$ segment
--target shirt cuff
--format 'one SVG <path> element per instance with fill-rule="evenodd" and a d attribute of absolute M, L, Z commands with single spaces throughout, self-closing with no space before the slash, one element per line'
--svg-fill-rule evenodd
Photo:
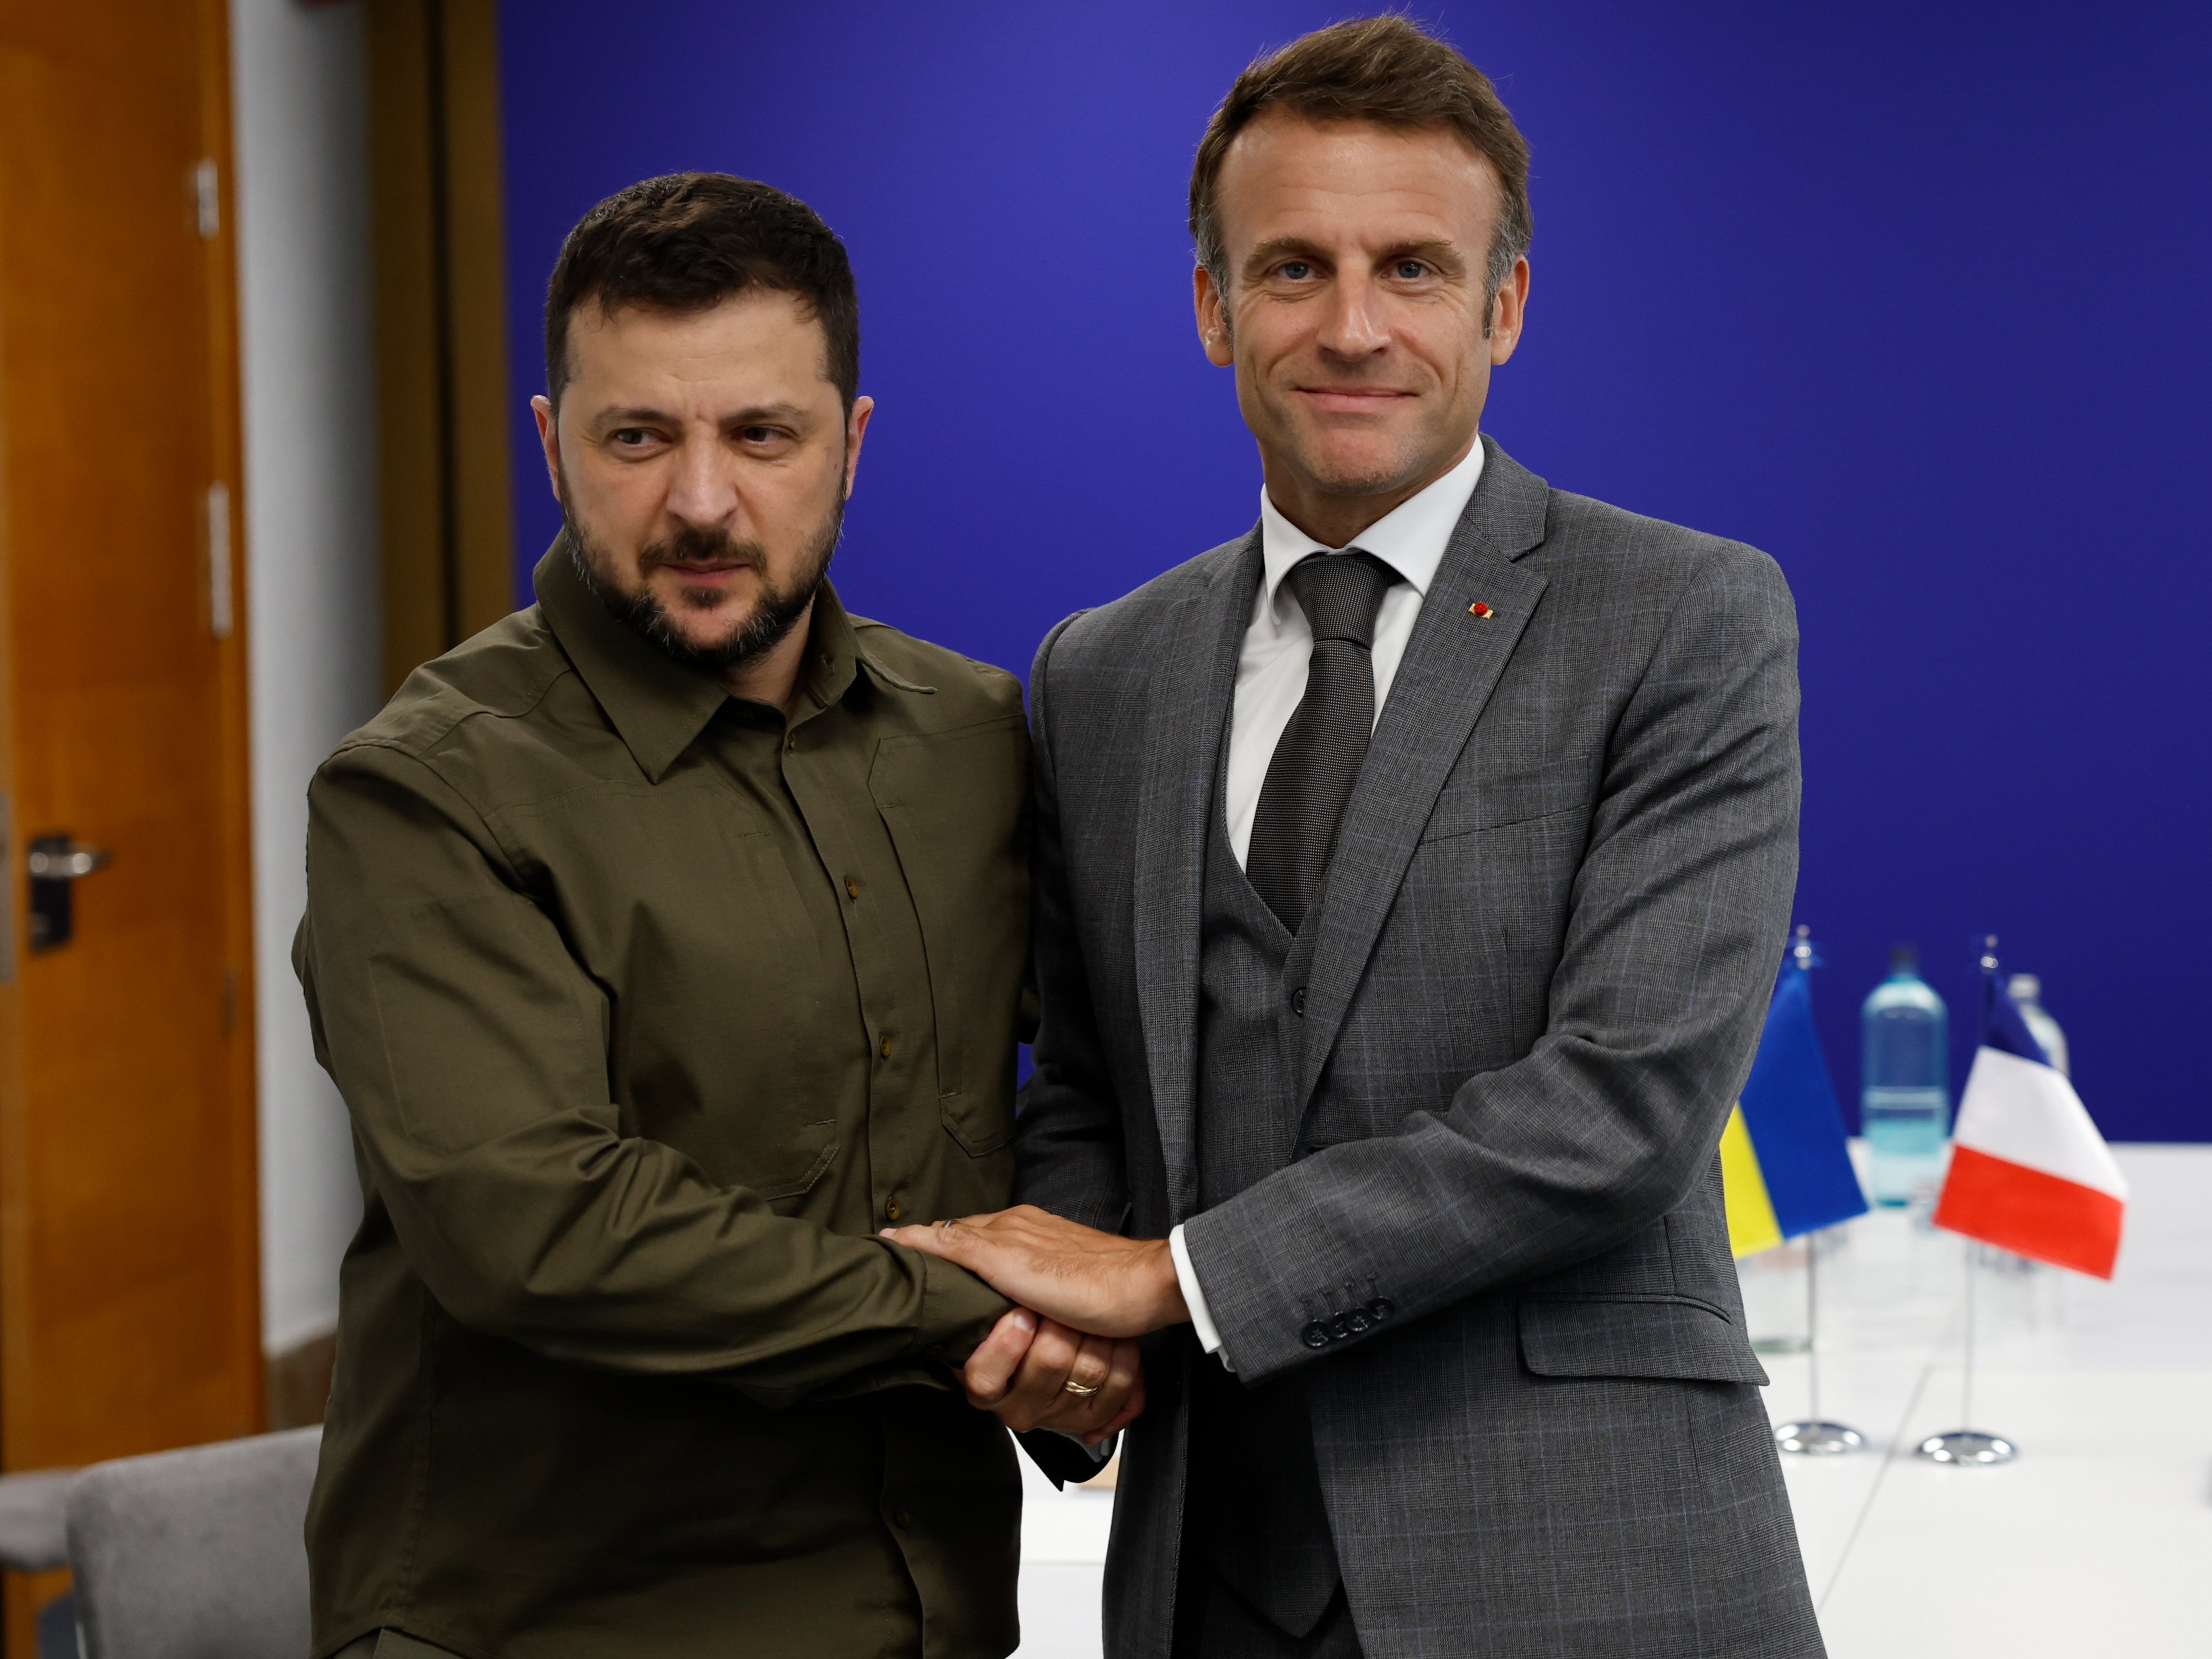
<path fill-rule="evenodd" d="M 1222 1342 L 1188 1250 L 1182 1225 L 1178 1224 L 1170 1231 L 1168 1242 L 1181 1292 L 1191 1317 L 1191 1322 L 1206 1353 L 1218 1356 L 1224 1368 L 1233 1373 L 1236 1369 L 1222 1352 Z"/>
<path fill-rule="evenodd" d="M 1078 1436 L 1069 1435 L 1059 1431 L 1047 1431 L 1066 1440 L 1101 1468 L 1111 1458 L 1118 1445 L 1119 1433 L 1110 1436 L 1096 1446 L 1091 1445 Z"/>
<path fill-rule="evenodd" d="M 921 1278 L 921 1310 L 913 1350 L 937 1357 L 957 1371 L 1014 1304 L 966 1269 L 920 1252 L 908 1252 L 919 1259 Z"/>

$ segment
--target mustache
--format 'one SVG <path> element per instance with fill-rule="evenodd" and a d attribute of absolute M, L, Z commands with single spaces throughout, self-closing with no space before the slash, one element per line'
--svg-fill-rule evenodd
<path fill-rule="evenodd" d="M 741 540 L 724 531 L 687 526 L 641 550 L 638 556 L 641 574 L 656 567 L 700 564 L 749 568 L 764 576 L 766 573 L 766 553 L 758 540 Z"/>

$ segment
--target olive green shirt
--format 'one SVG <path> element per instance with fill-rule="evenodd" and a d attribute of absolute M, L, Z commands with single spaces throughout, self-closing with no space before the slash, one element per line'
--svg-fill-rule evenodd
<path fill-rule="evenodd" d="M 387 1626 L 477 1659 L 703 1655 L 1000 1656 L 1012 1647 L 1019 1484 L 1005 1432 L 951 1389 L 949 1375 L 1009 1304 L 969 1273 L 877 1237 L 880 1226 L 996 1209 L 1009 1200 L 1014 1054 L 1024 1017 L 1027 737 L 1013 678 L 846 613 L 826 585 L 817 600 L 796 714 L 742 701 L 661 655 L 590 596 L 558 542 L 536 571 L 538 601 L 421 670 L 321 767 L 310 789 L 309 905 L 295 949 L 320 1056 L 348 1103 L 367 1212 L 343 1263 L 337 1370 L 308 1529 L 318 1655 Z"/>

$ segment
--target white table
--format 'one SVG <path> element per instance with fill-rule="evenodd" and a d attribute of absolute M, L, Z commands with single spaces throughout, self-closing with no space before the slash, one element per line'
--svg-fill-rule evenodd
<path fill-rule="evenodd" d="M 1784 1460 L 1807 1567 L 1832 1659 L 2204 1659 L 2212 1654 L 2212 1146 L 2117 1146 L 2133 1191 L 2120 1267 L 2110 1285 L 2050 1270 L 1984 1269 L 1979 1284 L 1975 1422 L 1959 1423 L 1964 1243 L 1893 1211 L 1865 1217 L 1827 1236 L 1820 1261 L 1823 1414 L 1861 1428 L 1870 1449 L 1856 1457 Z M 1025 1464 L 1021 1659 L 1094 1659 L 1111 1494 L 1054 1489 Z M 2021 1446 L 2020 1461 L 2001 1468 L 1963 1469 L 1924 1464 L 1911 1450 L 1926 1435 L 1961 1425 L 2000 1431 Z M 1801 1280 L 1788 1262 L 1746 1263 L 1747 1290 L 1759 1311 L 1789 1310 Z M 1779 1421 L 1804 1413 L 1806 1359 L 1769 1356 L 1769 1411 Z"/>

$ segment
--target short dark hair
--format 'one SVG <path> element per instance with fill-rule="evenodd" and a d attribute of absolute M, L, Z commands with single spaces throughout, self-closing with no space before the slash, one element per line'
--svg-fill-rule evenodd
<path fill-rule="evenodd" d="M 1533 227 L 1528 193 L 1529 149 L 1490 80 L 1454 47 L 1401 15 L 1388 15 L 1350 21 L 1316 31 L 1249 64 L 1233 84 L 1206 129 L 1195 157 L 1189 192 L 1189 226 L 1198 258 L 1225 294 L 1227 273 L 1216 197 L 1220 171 L 1231 143 L 1261 112 L 1277 106 L 1318 122 L 1368 121 L 1390 127 L 1447 127 L 1491 163 L 1501 185 L 1502 205 L 1486 264 L 1486 307 L 1528 246 Z"/>
<path fill-rule="evenodd" d="M 557 407 L 571 373 L 568 342 L 568 320 L 579 307 L 595 301 L 605 316 L 629 305 L 681 313 L 705 310 L 750 287 L 787 292 L 799 297 L 826 336 L 824 376 L 838 388 L 848 410 L 857 395 L 860 342 L 857 294 L 847 252 L 839 239 L 809 205 L 768 185 L 722 173 L 683 173 L 646 179 L 603 199 L 580 220 L 565 240 L 549 282 L 544 315 L 548 398 Z"/>

